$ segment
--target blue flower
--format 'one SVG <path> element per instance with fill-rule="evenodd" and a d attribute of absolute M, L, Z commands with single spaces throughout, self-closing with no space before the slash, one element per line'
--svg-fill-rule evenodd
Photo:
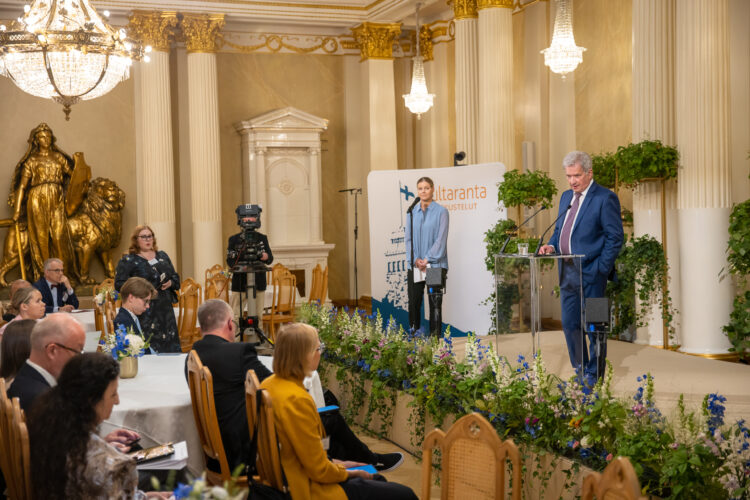
<path fill-rule="evenodd" d="M 177 488 L 173 492 L 175 499 L 183 499 L 188 498 L 190 494 L 193 490 L 193 484 L 188 484 L 178 483 Z"/>

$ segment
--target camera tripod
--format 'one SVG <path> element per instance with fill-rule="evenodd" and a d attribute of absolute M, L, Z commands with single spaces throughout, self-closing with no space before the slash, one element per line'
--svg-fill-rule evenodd
<path fill-rule="evenodd" d="M 232 271 L 235 273 L 244 273 L 246 276 L 246 291 L 240 293 L 239 298 L 240 315 L 239 320 L 239 328 L 236 335 L 242 339 L 245 334 L 248 330 L 255 333 L 260 341 L 254 344 L 259 345 L 265 342 L 273 347 L 273 341 L 265 335 L 260 327 L 260 322 L 255 300 L 256 295 L 255 272 L 260 271 L 264 272 L 268 269 L 258 270 L 248 270 L 246 266 L 238 266 Z M 245 296 L 247 303 L 247 312 L 245 312 L 243 305 L 243 296 Z M 263 311 L 260 311 L 261 316 Z"/>

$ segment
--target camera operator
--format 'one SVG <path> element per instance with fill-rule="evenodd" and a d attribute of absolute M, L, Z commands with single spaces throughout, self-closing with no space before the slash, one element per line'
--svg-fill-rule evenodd
<path fill-rule="evenodd" d="M 266 235 L 255 230 L 261 227 L 260 216 L 262 209 L 257 205 L 239 205 L 236 210 L 238 218 L 238 225 L 242 228 L 241 232 L 230 237 L 228 242 L 227 259 L 227 264 L 231 269 L 238 264 L 259 264 L 266 266 L 273 262 L 273 255 Z M 247 292 L 247 274 L 243 272 L 233 272 L 231 289 L 232 293 L 232 304 L 236 316 L 241 316 L 244 311 L 240 310 L 239 301 L 240 294 Z M 265 292 L 267 283 L 265 270 L 254 272 L 256 293 L 255 304 L 255 313 L 260 320 L 263 313 Z M 253 298 L 250 296 L 242 302 L 243 308 L 252 310 L 248 306 L 248 301 Z"/>

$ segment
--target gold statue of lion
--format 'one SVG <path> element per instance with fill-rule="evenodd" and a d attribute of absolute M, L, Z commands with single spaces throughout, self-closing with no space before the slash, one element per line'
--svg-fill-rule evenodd
<path fill-rule="evenodd" d="M 90 182 L 87 194 L 80 207 L 73 216 L 69 217 L 66 222 L 75 251 L 80 283 L 91 284 L 97 281 L 88 276 L 90 262 L 95 252 L 98 255 L 104 267 L 106 277 L 114 279 L 115 269 L 109 252 L 120 244 L 122 228 L 122 212 L 125 200 L 125 193 L 111 180 L 104 178 L 96 178 Z M 3 260 L 0 264 L 0 286 L 7 286 L 5 275 L 8 271 L 18 265 L 19 261 L 14 227 L 10 227 L 5 239 Z M 21 242 L 25 256 L 29 254 L 27 229 L 24 223 L 21 227 Z M 27 257 L 24 262 L 31 262 Z"/>

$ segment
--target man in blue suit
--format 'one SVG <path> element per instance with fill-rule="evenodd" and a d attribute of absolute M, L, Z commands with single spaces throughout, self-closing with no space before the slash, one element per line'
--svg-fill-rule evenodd
<path fill-rule="evenodd" d="M 50 258 L 45 261 L 44 266 L 44 276 L 32 285 L 39 290 L 46 307 L 46 313 L 59 312 L 69 312 L 78 308 L 79 302 L 71 285 L 68 279 L 63 273 L 63 263 L 60 259 L 54 258 Z"/>
<path fill-rule="evenodd" d="M 580 151 L 572 151 L 565 156 L 563 163 L 570 189 L 562 193 L 555 231 L 548 243 L 539 250 L 543 254 L 576 254 L 583 255 L 581 274 L 584 298 L 605 297 L 607 279 L 614 276 L 614 262 L 620 251 L 624 239 L 619 200 L 613 192 L 593 182 L 592 162 L 589 155 Z M 602 366 L 606 355 L 606 338 L 600 351 L 601 361 L 597 357 L 594 334 L 589 332 L 589 351 L 585 346 L 582 333 L 581 316 L 581 303 L 578 291 L 580 286 L 578 269 L 572 260 L 559 260 L 562 323 L 571 362 L 578 374 L 589 386 L 593 386 L 602 373 L 597 373 L 597 365 Z"/>

